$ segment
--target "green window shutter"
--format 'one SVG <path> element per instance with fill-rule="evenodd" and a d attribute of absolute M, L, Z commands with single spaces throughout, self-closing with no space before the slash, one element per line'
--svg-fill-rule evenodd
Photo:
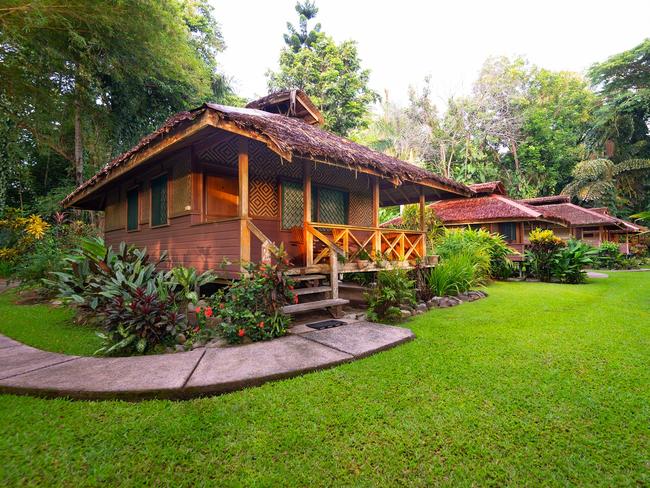
<path fill-rule="evenodd" d="M 168 187 L 167 182 L 168 180 L 166 175 L 164 175 L 151 181 L 151 225 L 154 226 L 163 225 L 167 223 L 167 211 L 168 201 L 167 189 Z"/>
<path fill-rule="evenodd" d="M 294 227 L 302 227 L 303 223 L 303 214 L 304 210 L 303 199 L 303 188 L 301 184 L 289 182 L 283 182 L 282 187 L 282 228 L 286 229 L 290 229 Z"/>
<path fill-rule="evenodd" d="M 138 189 L 134 189 L 127 192 L 127 230 L 132 231 L 138 229 L 139 213 L 139 194 Z"/>
<path fill-rule="evenodd" d="M 323 223 L 338 224 L 348 224 L 348 193 L 327 188 L 318 188 L 318 221 Z"/>
<path fill-rule="evenodd" d="M 512 223 L 500 223 L 498 229 L 499 227 L 499 233 L 504 236 L 506 241 L 513 242 L 517 240 L 516 233 L 516 223 Z"/>

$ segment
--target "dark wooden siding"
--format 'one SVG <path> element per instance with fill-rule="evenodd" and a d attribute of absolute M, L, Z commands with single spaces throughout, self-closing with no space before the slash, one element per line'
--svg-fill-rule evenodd
<path fill-rule="evenodd" d="M 194 267 L 201 272 L 210 269 L 219 270 L 224 257 L 234 262 L 239 260 L 240 247 L 239 242 L 239 220 L 235 220 L 195 225 L 191 225 L 191 216 L 187 215 L 171 218 L 168 226 L 153 228 L 146 226 L 141 226 L 141 230 L 134 232 L 127 232 L 123 229 L 106 232 L 106 243 L 115 247 L 122 241 L 141 247 L 146 247 L 151 255 L 155 258 L 159 257 L 162 251 L 168 250 L 168 260 L 163 267 L 168 268 L 174 265 L 182 265 L 188 267 Z M 231 266 L 229 272 L 235 271 L 236 267 Z"/>

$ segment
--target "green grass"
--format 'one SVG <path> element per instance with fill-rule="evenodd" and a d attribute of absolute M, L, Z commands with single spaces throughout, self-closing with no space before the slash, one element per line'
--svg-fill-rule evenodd
<path fill-rule="evenodd" d="M 536 283 L 499 283 L 489 287 L 490 298 L 426 314 L 409 323 L 419 338 L 392 350 L 336 368 L 227 395 L 184 402 L 152 401 L 133 404 L 121 402 L 79 402 L 0 396 L 0 478 L 5 486 L 20 484 L 79 486 L 95 485 L 208 486 L 373 486 L 418 485 L 615 486 L 649 485 L 650 354 L 650 273 L 613 273 L 607 278 L 579 286 Z"/>
<path fill-rule="evenodd" d="M 0 293 L 0 333 L 34 347 L 50 351 L 75 355 L 92 355 L 101 345 L 101 341 L 93 329 L 72 324 L 72 313 L 69 309 L 52 307 L 48 305 L 15 305 L 16 295 L 15 289 Z"/>

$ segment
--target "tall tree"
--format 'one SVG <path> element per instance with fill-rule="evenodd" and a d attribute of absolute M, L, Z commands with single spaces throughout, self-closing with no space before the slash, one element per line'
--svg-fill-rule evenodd
<path fill-rule="evenodd" d="M 212 97 L 212 88 L 219 79 L 214 58 L 224 45 L 207 0 L 173 0 L 162 2 L 151 0 L 113 0 L 101 3 L 72 0 L 63 3 L 52 0 L 29 2 L 9 0 L 0 9 L 0 112 L 18 132 L 24 132 L 41 154 L 71 163 L 76 184 L 113 154 L 123 149 L 174 112 Z M 19 159 L 15 164 L 27 164 Z"/>
<path fill-rule="evenodd" d="M 285 36 L 286 46 L 280 55 L 278 72 L 268 71 L 267 76 L 269 90 L 302 89 L 310 96 L 324 116 L 326 128 L 341 135 L 347 135 L 350 130 L 365 125 L 371 104 L 379 99 L 379 95 L 368 87 L 369 70 L 362 68 L 355 42 L 350 40 L 337 44 L 331 37 L 320 31 L 320 27 L 309 30 L 306 20 L 313 19 L 317 11 L 314 3 L 306 2 L 296 6 L 300 19 L 301 28 L 299 32 L 289 24 L 289 34 Z"/>
<path fill-rule="evenodd" d="M 603 62 L 594 64 L 589 70 L 588 74 L 594 87 L 602 97 L 602 104 L 597 112 L 597 116 L 590 139 L 593 150 L 602 155 L 608 145 L 608 156 L 617 161 L 633 158 L 650 158 L 650 37 L 631 50 L 614 55 Z"/>

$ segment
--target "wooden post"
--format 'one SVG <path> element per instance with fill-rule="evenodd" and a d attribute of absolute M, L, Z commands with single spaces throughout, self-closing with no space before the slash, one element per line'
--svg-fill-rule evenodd
<path fill-rule="evenodd" d="M 311 162 L 305 159 L 303 167 L 303 194 L 304 224 L 311 223 L 312 209 L 312 169 Z M 303 225 L 304 231 L 305 256 L 306 266 L 310 266 L 313 265 L 313 235 L 307 231 L 306 225 Z"/>
<path fill-rule="evenodd" d="M 339 299 L 338 274 L 338 257 L 337 252 L 330 248 L 330 270 L 331 294 L 331 299 Z"/>
<path fill-rule="evenodd" d="M 372 225 L 375 229 L 379 228 L 380 223 L 379 220 L 380 198 L 379 177 L 374 177 L 373 180 L 372 209 L 373 212 L 372 217 Z M 381 252 L 381 232 L 376 230 L 375 230 L 373 249 L 375 256 L 372 257 L 380 260 Z"/>
<path fill-rule="evenodd" d="M 422 189 L 420 189 L 419 202 L 419 220 L 420 230 L 425 232 L 425 235 L 422 241 L 422 254 L 423 260 L 426 255 L 426 230 L 427 232 L 425 219 L 426 205 L 425 197 L 424 193 Z"/>
<path fill-rule="evenodd" d="M 248 147 L 248 141 L 244 138 L 240 138 L 238 146 L 238 190 L 239 194 L 238 213 L 240 220 L 240 259 L 242 266 L 245 262 L 249 262 L 251 257 L 251 245 L 250 232 L 248 226 L 249 200 L 249 170 Z"/>

